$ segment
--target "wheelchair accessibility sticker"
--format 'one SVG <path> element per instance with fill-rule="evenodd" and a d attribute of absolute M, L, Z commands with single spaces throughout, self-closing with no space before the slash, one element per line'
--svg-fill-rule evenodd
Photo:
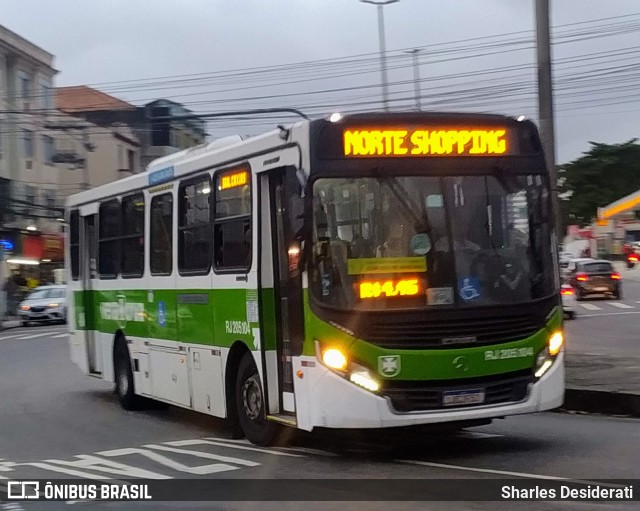
<path fill-rule="evenodd" d="M 480 297 L 480 285 L 478 279 L 474 277 L 466 277 L 459 280 L 458 283 L 458 291 L 461 298 L 466 301 L 470 301 L 479 297 Z"/>

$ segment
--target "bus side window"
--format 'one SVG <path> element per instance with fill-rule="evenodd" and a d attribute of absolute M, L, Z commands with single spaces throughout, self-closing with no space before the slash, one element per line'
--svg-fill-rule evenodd
<path fill-rule="evenodd" d="M 99 242 L 98 271 L 101 279 L 117 278 L 120 268 L 120 248 L 121 214 L 120 203 L 118 199 L 113 199 L 100 204 L 99 213 Z"/>
<path fill-rule="evenodd" d="M 179 193 L 178 256 L 178 268 L 181 273 L 194 274 L 205 274 L 209 272 L 211 252 L 210 219 L 210 185 L 209 174 L 189 181 L 181 185 Z"/>
<path fill-rule="evenodd" d="M 215 183 L 214 189 L 215 193 L 214 224 L 213 228 L 214 236 L 214 270 L 225 272 L 245 272 L 249 270 L 251 265 L 252 246 L 251 211 L 251 177 L 249 169 L 242 168 L 217 172 L 214 177 Z"/>
<path fill-rule="evenodd" d="M 145 239 L 144 224 L 145 204 L 143 194 L 140 193 L 122 198 L 122 216 L 123 220 L 122 231 L 122 259 L 121 263 L 122 275 L 125 278 L 132 278 L 141 277 L 144 273 L 144 261 Z"/>
<path fill-rule="evenodd" d="M 150 235 L 150 270 L 152 275 L 171 275 L 172 271 L 173 235 L 173 197 L 171 193 L 167 193 L 158 196 L 154 196 L 151 202 Z"/>

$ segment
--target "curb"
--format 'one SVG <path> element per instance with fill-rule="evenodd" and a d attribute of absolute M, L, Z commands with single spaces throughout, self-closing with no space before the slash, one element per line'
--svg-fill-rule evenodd
<path fill-rule="evenodd" d="M 640 394 L 617 392 L 612 392 L 584 389 L 575 389 L 567 388 L 565 392 L 564 404 L 559 409 L 566 410 L 615 415 L 629 415 L 635 417 L 640 417 Z"/>
<path fill-rule="evenodd" d="M 0 331 L 3 331 L 13 329 L 22 326 L 19 321 L 14 321 L 18 324 L 10 325 L 0 324 Z"/>

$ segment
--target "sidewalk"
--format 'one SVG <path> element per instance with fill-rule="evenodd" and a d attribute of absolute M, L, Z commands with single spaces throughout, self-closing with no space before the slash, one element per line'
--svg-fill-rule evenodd
<path fill-rule="evenodd" d="M 565 402 L 562 408 L 568 410 L 613 414 L 628 415 L 640 417 L 640 354 L 636 357 L 573 353 L 566 356 L 566 387 Z"/>
<path fill-rule="evenodd" d="M 0 322 L 0 331 L 8 329 L 15 328 L 21 326 L 21 321 L 16 317 L 6 317 L 1 321 Z"/>

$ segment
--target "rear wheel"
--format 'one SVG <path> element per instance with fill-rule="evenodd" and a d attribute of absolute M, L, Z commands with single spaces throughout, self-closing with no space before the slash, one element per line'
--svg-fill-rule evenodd
<path fill-rule="evenodd" d="M 623 298 L 622 289 L 623 288 L 619 287 L 618 288 L 613 295 L 614 299 L 619 300 Z"/>
<path fill-rule="evenodd" d="M 578 301 L 582 301 L 584 299 L 584 295 L 582 291 L 581 290 L 577 290 L 576 293 L 576 300 Z"/>
<path fill-rule="evenodd" d="M 258 372 L 253 359 L 250 353 L 246 353 L 240 361 L 237 375 L 235 392 L 237 413 L 240 426 L 247 439 L 253 443 L 260 446 L 271 445 L 276 441 L 281 429 L 279 425 L 266 419 L 266 409 L 263 390 Z"/>
<path fill-rule="evenodd" d="M 124 340 L 121 338 L 116 341 L 114 353 L 114 368 L 116 387 L 116 393 L 121 406 L 126 410 L 135 410 L 140 409 L 142 400 L 140 397 L 135 394 L 134 385 L 133 372 L 129 355 L 128 349 Z"/>

